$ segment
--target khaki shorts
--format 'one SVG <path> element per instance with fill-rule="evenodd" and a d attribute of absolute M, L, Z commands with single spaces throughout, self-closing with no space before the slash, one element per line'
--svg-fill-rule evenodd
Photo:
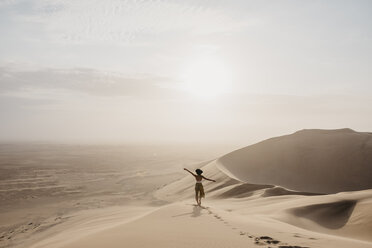
<path fill-rule="evenodd" d="M 204 199 L 205 195 L 203 185 L 200 183 L 196 183 L 195 186 L 195 192 L 197 196 L 200 192 L 200 197 L 203 197 Z"/>

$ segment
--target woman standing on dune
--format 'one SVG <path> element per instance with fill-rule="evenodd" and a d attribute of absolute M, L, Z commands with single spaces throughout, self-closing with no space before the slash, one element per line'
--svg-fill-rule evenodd
<path fill-rule="evenodd" d="M 205 195 L 204 190 L 202 183 L 202 179 L 208 180 L 209 181 L 216 182 L 215 180 L 206 178 L 207 177 L 202 176 L 203 171 L 201 169 L 197 169 L 195 170 L 196 174 L 195 174 L 186 168 L 183 169 L 187 171 L 196 178 L 195 190 L 195 198 L 198 205 L 201 206 L 201 200 L 202 196 L 204 199 Z"/>

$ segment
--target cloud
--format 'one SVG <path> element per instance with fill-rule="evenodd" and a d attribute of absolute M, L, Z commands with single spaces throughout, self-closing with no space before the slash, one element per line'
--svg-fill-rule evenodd
<path fill-rule="evenodd" d="M 97 96 L 123 96 L 144 97 L 157 98 L 166 97 L 171 94 L 171 89 L 164 88 L 159 85 L 165 82 L 169 82 L 171 79 L 146 75 L 129 77 L 117 73 L 105 72 L 92 69 L 77 68 L 73 69 L 45 69 L 19 70 L 9 67 L 0 67 L 0 94 L 8 94 L 23 92 L 32 94 L 35 90 L 53 91 L 58 90 L 74 92 Z"/>
<path fill-rule="evenodd" d="M 181 31 L 185 34 L 206 34 L 229 31 L 244 24 L 240 21 L 234 19 L 232 15 L 227 15 L 225 11 L 208 2 L 191 1 L 187 2 L 175 1 L 133 1 L 111 0 L 104 1 L 96 0 L 33 0 L 27 13 L 23 12 L 18 14 L 17 18 L 29 22 L 39 23 L 43 25 L 51 41 L 70 43 L 101 42 L 130 43 L 144 35 L 152 34 L 152 35 L 177 32 Z"/>

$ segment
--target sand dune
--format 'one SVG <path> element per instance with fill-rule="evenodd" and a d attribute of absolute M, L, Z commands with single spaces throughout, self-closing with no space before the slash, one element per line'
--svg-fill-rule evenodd
<path fill-rule="evenodd" d="M 218 161 L 222 169 L 226 168 L 232 176 L 239 180 L 252 183 L 279 185 L 289 189 L 300 191 L 320 193 L 334 193 L 348 191 L 368 189 L 372 188 L 372 134 L 356 132 L 349 129 L 341 129 L 337 130 L 303 130 L 293 134 L 269 139 L 261 142 L 230 153 L 220 158 Z"/>
<path fill-rule="evenodd" d="M 299 228 L 297 232 L 301 233 L 305 229 L 315 233 L 336 235 L 340 238 L 349 237 L 357 240 L 372 241 L 372 190 L 370 190 L 372 163 L 368 164 L 372 153 L 367 152 L 371 147 L 369 133 L 358 133 L 348 129 L 341 130 L 307 130 L 298 132 L 292 135 L 271 139 L 249 147 L 233 152 L 202 167 L 208 177 L 216 179 L 217 183 L 205 182 L 208 201 L 212 201 L 214 205 L 219 205 L 242 218 L 247 217 L 252 218 L 257 215 L 262 215 Z M 189 176 L 164 187 L 156 192 L 158 198 L 170 201 L 192 199 L 193 193 L 193 178 Z M 338 191 L 344 187 L 357 187 L 365 190 L 334 194 L 329 194 L 330 191 Z M 252 184 L 250 178 L 258 174 L 264 184 Z M 309 173 L 308 169 L 302 167 L 298 161 L 305 161 L 301 164 L 313 165 L 314 173 Z M 270 163 L 269 168 L 275 165 L 279 167 L 270 172 L 265 166 L 264 162 Z M 263 167 L 260 172 L 256 172 L 258 165 L 249 165 L 253 160 Z M 343 181 L 348 172 L 353 181 L 349 183 Z M 275 159 L 288 162 L 281 165 L 274 163 Z M 289 175 L 296 176 L 295 180 L 284 181 Z M 262 156 L 264 149 L 268 149 L 267 156 Z M 292 189 L 285 188 L 284 185 L 291 185 Z M 322 247 L 321 242 L 317 242 L 317 247 Z M 276 186 L 274 182 L 283 182 L 278 184 L 283 186 Z M 309 191 L 297 191 L 300 189 L 308 189 Z M 352 159 L 343 159 L 349 155 Z M 360 186 L 356 181 L 360 177 Z M 312 182 L 308 177 L 314 177 Z M 344 247 L 340 244 L 334 247 Z M 292 170 L 299 173 L 290 173 Z M 354 244 L 354 248 L 360 245 Z M 344 156 L 339 157 L 343 152 Z"/>

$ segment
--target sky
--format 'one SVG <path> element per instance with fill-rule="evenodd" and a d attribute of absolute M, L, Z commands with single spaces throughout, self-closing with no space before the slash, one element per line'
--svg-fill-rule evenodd
<path fill-rule="evenodd" d="M 247 145 L 272 137 L 291 133 L 303 129 L 324 129 L 349 128 L 359 131 L 372 131 L 372 1 L 364 0 L 253 0 L 192 0 L 186 1 L 146 0 L 0 0 L 0 142 L 27 141 L 101 143 L 223 143 Z"/>

